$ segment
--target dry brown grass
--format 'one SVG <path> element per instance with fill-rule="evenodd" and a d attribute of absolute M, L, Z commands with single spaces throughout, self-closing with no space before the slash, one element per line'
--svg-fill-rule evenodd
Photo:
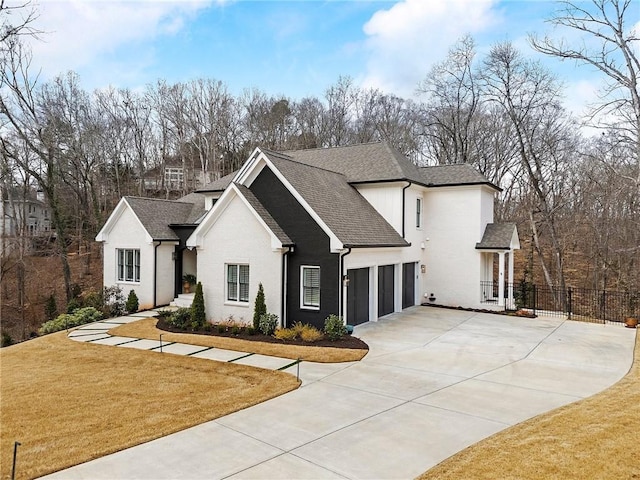
<path fill-rule="evenodd" d="M 157 318 L 148 318 L 109 330 L 109 334 L 116 336 L 151 339 L 155 340 L 159 339 L 159 335 L 163 333 L 163 341 L 179 342 L 194 345 L 204 346 L 292 359 L 300 359 L 312 362 L 330 363 L 360 361 L 369 350 L 289 345 L 251 341 L 233 338 L 183 333 L 171 333 L 156 328 Z"/>
<path fill-rule="evenodd" d="M 621 381 L 599 394 L 534 418 L 498 433 L 451 457 L 420 476 L 419 480 L 474 479 L 619 479 L 640 479 L 640 459 L 638 452 L 640 445 L 640 416 L 637 409 L 640 404 L 640 336 L 636 336 L 635 359 L 631 370 Z"/>
<path fill-rule="evenodd" d="M 1 438 L 0 477 L 10 478 L 13 441 L 19 441 L 17 479 L 33 478 L 77 464 L 205 422 L 264 401 L 297 388 L 299 384 L 295 377 L 285 373 L 189 357 L 76 342 L 68 339 L 64 331 L 0 350 L 0 412 Z"/>

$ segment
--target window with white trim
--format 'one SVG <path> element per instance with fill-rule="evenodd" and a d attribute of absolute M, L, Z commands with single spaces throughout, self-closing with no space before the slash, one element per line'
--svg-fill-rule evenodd
<path fill-rule="evenodd" d="M 248 303 L 249 301 L 249 265 L 243 264 L 227 264 L 226 268 L 227 286 L 227 293 L 226 297 L 227 301 L 234 301 Z"/>
<path fill-rule="evenodd" d="M 417 198 L 416 201 L 416 228 L 419 228 L 418 229 L 422 227 L 422 198 Z"/>
<path fill-rule="evenodd" d="M 118 281 L 129 282 L 140 282 L 140 249 L 117 249 L 117 255 Z"/>
<path fill-rule="evenodd" d="M 320 309 L 320 266 L 301 266 L 301 307 L 311 309 Z"/>

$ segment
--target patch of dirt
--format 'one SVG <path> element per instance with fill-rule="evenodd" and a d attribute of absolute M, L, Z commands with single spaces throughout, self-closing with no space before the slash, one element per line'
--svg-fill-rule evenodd
<path fill-rule="evenodd" d="M 156 327 L 161 330 L 174 333 L 185 333 L 201 335 L 222 337 L 239 339 L 249 341 L 287 345 L 323 347 L 354 349 L 369 349 L 368 345 L 363 341 L 350 335 L 346 335 L 340 339 L 333 341 L 325 339 L 315 342 L 306 342 L 300 339 L 292 340 L 283 340 L 270 336 L 257 333 L 251 335 L 242 329 L 240 333 L 234 334 L 230 331 L 220 332 L 216 329 L 195 331 L 179 329 L 168 324 L 163 318 L 159 318 Z"/>

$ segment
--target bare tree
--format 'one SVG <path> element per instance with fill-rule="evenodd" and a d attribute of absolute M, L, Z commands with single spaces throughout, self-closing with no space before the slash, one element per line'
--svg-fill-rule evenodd
<path fill-rule="evenodd" d="M 633 161 L 632 169 L 624 173 L 618 170 L 618 174 L 635 183 L 636 188 L 640 191 L 640 62 L 638 55 L 638 45 L 640 41 L 640 32 L 634 31 L 634 26 L 629 23 L 637 20 L 638 6 L 636 0 L 592 0 L 588 2 L 579 2 L 571 0 L 560 0 L 561 7 L 549 21 L 553 25 L 581 33 L 582 37 L 578 44 L 562 39 L 557 40 L 549 36 L 542 38 L 532 35 L 529 40 L 533 47 L 540 52 L 566 60 L 571 60 L 594 67 L 607 77 L 608 81 L 602 92 L 602 100 L 591 112 L 590 119 L 594 125 L 617 131 L 619 139 L 627 142 Z"/>
<path fill-rule="evenodd" d="M 565 286 L 564 261 L 564 250 L 558 223 L 558 214 L 566 199 L 563 191 L 559 191 L 561 171 L 568 159 L 563 154 L 570 128 L 558 102 L 560 87 L 553 76 L 539 64 L 525 60 L 509 42 L 494 45 L 484 62 L 483 79 L 483 91 L 489 101 L 499 106 L 511 122 L 526 186 L 531 193 L 529 212 L 529 222 L 546 281 L 551 286 L 557 283 L 563 291 Z M 548 236 L 551 246 L 552 263 L 555 267 L 555 283 L 541 243 L 541 226 Z"/>
<path fill-rule="evenodd" d="M 473 125 L 480 101 L 480 94 L 475 73 L 471 68 L 475 55 L 475 45 L 471 36 L 465 36 L 451 48 L 445 60 L 433 66 L 427 76 L 418 87 L 418 91 L 428 96 L 426 113 L 427 135 L 431 137 L 437 159 L 439 164 L 458 163 L 473 163 L 474 152 L 472 148 Z"/>

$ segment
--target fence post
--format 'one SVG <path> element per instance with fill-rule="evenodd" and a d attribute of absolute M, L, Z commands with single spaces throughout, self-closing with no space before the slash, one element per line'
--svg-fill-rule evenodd
<path fill-rule="evenodd" d="M 572 290 L 570 286 L 568 289 L 568 319 L 571 320 L 572 312 Z"/>
<path fill-rule="evenodd" d="M 533 285 L 533 314 L 536 315 L 537 299 L 537 287 L 534 283 Z"/>

